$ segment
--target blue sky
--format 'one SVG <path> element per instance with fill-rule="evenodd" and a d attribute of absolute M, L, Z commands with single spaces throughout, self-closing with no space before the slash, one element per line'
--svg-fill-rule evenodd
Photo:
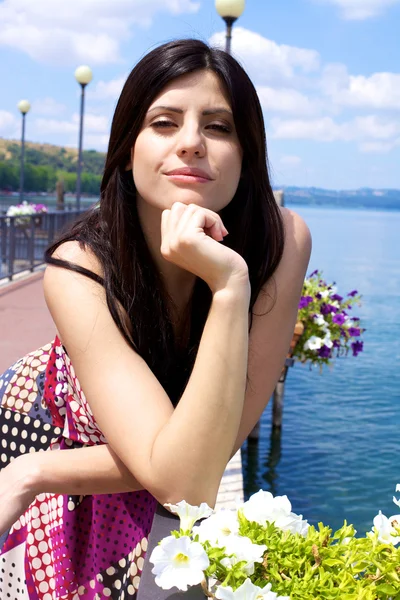
<path fill-rule="evenodd" d="M 232 52 L 246 68 L 258 91 L 265 118 L 272 179 L 274 185 L 316 186 L 334 189 L 375 188 L 400 188 L 400 46 L 398 42 L 400 25 L 400 0 L 247 0 L 245 11 L 234 26 Z M 76 147 L 78 135 L 79 87 L 73 76 L 76 66 L 89 64 L 95 76 L 87 89 L 84 147 L 105 150 L 114 107 L 125 78 L 139 58 L 157 44 L 179 37 L 195 37 L 217 44 L 224 44 L 224 23 L 215 10 L 213 0 L 0 0 L 0 137 L 20 139 L 20 117 L 16 103 L 27 98 L 33 106 L 27 117 L 26 139 Z"/>

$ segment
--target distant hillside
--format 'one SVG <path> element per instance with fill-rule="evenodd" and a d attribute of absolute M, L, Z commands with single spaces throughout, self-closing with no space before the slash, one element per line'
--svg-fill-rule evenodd
<path fill-rule="evenodd" d="M 76 188 L 76 175 L 78 150 L 74 148 L 59 147 L 54 145 L 25 142 L 25 171 L 24 186 L 26 191 L 37 192 L 53 192 L 59 178 L 64 181 L 66 191 L 74 192 Z M 21 145 L 19 141 L 0 139 L 0 190 L 16 191 L 19 187 L 19 177 Z M 105 153 L 101 153 L 94 150 L 84 150 L 82 154 L 83 163 L 82 172 L 82 193 L 99 194 L 100 181 L 105 159 Z"/>
<path fill-rule="evenodd" d="M 327 190 L 313 187 L 309 188 L 303 188 L 291 186 L 282 186 L 285 197 L 285 203 L 290 204 L 322 206 L 330 206 L 360 208 L 367 208 L 391 210 L 400 210 L 400 190 L 384 189 L 375 189 L 363 188 L 356 190 Z"/>

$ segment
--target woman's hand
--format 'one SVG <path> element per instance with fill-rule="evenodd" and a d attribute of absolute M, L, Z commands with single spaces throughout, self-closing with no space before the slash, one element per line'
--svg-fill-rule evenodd
<path fill-rule="evenodd" d="M 34 479 L 33 462 L 31 459 L 35 455 L 22 455 L 14 460 L 0 472 L 0 535 L 7 531 L 19 518 L 25 512 L 29 506 L 35 499 L 36 493 L 32 484 Z"/>
<path fill-rule="evenodd" d="M 246 262 L 238 253 L 231 249 L 219 244 L 228 233 L 219 215 L 211 210 L 192 204 L 186 205 L 176 201 L 170 210 L 164 210 L 162 214 L 161 233 L 162 238 L 161 253 L 165 259 L 203 279 L 214 293 L 224 288 L 237 285 L 249 288 L 248 269 Z"/>

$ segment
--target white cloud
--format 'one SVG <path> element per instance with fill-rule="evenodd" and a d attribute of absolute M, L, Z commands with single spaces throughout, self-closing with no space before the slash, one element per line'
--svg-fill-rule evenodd
<path fill-rule="evenodd" d="M 287 88 L 276 88 L 265 86 L 257 86 L 257 92 L 263 109 L 267 112 L 277 112 L 290 113 L 298 115 L 314 115 L 318 109 L 317 102 L 311 99 L 295 89 Z"/>
<path fill-rule="evenodd" d="M 321 80 L 321 88 L 324 94 L 330 97 L 333 102 L 338 105 L 364 108 L 387 109 L 400 110 L 400 74 L 385 72 L 375 73 L 370 76 L 358 75 L 349 75 L 346 66 L 341 64 L 330 64 L 324 68 Z"/>
<path fill-rule="evenodd" d="M 338 6 L 342 17 L 347 20 L 363 20 L 380 15 L 388 8 L 396 4 L 400 4 L 400 0 L 321 0 Z"/>
<path fill-rule="evenodd" d="M 279 162 L 282 166 L 289 167 L 293 167 L 291 168 L 297 167 L 302 163 L 302 159 L 298 156 L 294 155 L 288 155 L 281 157 Z"/>
<path fill-rule="evenodd" d="M 74 134 L 78 135 L 79 127 L 79 115 L 75 112 L 70 120 L 66 120 L 46 119 L 42 118 L 36 119 L 34 125 L 36 130 L 43 134 L 43 133 L 52 134 Z M 90 113 L 86 113 L 84 117 L 84 132 L 99 134 L 108 134 L 109 128 L 109 119 L 102 115 L 97 115 Z"/>
<path fill-rule="evenodd" d="M 93 65 L 114 63 L 120 61 L 120 44 L 130 36 L 132 25 L 149 26 L 157 13 L 164 12 L 175 14 L 196 12 L 200 5 L 194 0 L 112 0 L 57 0 L 3 0 L 0 4 L 0 44 L 21 50 L 39 62 L 74 65 L 80 62 L 89 63 Z"/>
<path fill-rule="evenodd" d="M 394 149 L 395 147 L 400 145 L 400 138 L 397 139 L 390 142 L 366 142 L 362 143 L 359 147 L 361 152 L 366 153 L 373 153 L 382 154 L 387 153 Z"/>
<path fill-rule="evenodd" d="M 318 70 L 320 61 L 319 54 L 314 50 L 305 49 L 287 45 L 280 45 L 273 41 L 268 39 L 257 33 L 240 27 L 235 27 L 232 48 L 233 55 L 240 61 L 253 79 L 259 84 L 274 82 L 283 83 L 294 79 L 299 73 L 308 74 Z M 211 37 L 209 41 L 211 45 L 225 48 L 225 32 L 218 32 Z"/>
<path fill-rule="evenodd" d="M 17 117 L 10 112 L 0 109 L 0 136 L 5 137 L 12 135 L 14 136 L 18 125 Z"/>
<path fill-rule="evenodd" d="M 50 116 L 57 116 L 65 112 L 66 106 L 58 102 L 54 98 L 48 97 L 40 99 L 36 99 L 32 104 L 32 108 L 35 114 Z"/>
<path fill-rule="evenodd" d="M 359 143 L 359 148 L 363 151 L 382 151 L 382 147 L 391 150 L 400 134 L 400 122 L 396 120 L 391 120 L 380 118 L 374 115 L 359 117 L 339 123 L 334 121 L 331 117 L 304 120 L 298 119 L 287 120 L 279 118 L 270 119 L 270 136 L 276 139 L 293 139 L 312 140 L 320 142 L 333 142 L 338 141 Z"/>
<path fill-rule="evenodd" d="M 126 80 L 128 76 L 127 74 L 109 81 L 100 81 L 95 85 L 93 89 L 89 87 L 88 90 L 88 96 L 95 100 L 103 100 L 110 99 L 114 100 L 118 99 Z"/>

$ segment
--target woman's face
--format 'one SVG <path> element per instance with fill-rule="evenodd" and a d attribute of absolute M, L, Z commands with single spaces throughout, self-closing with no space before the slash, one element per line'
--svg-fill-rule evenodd
<path fill-rule="evenodd" d="M 171 208 L 174 202 L 193 203 L 218 212 L 232 200 L 239 183 L 242 161 L 242 152 L 236 132 L 231 109 L 226 93 L 218 77 L 212 71 L 202 70 L 176 79 L 166 86 L 150 106 L 132 152 L 132 167 L 135 186 L 138 194 L 137 201 L 162 210 Z"/>

